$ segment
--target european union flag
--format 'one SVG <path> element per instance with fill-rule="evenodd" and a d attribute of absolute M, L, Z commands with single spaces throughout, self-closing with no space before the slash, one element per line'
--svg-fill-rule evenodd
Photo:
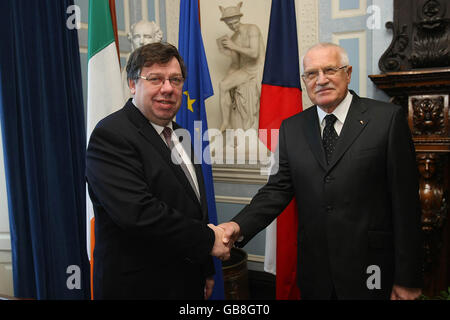
<path fill-rule="evenodd" d="M 207 199 L 209 219 L 210 223 L 217 225 L 217 215 L 216 208 L 210 156 L 209 152 L 202 152 L 209 146 L 209 139 L 202 139 L 208 129 L 207 120 L 204 100 L 213 95 L 213 90 L 210 77 L 200 29 L 197 0 L 182 0 L 180 6 L 179 43 L 178 49 L 186 64 L 188 75 L 183 88 L 183 99 L 181 107 L 176 117 L 177 123 L 188 130 L 193 140 L 194 151 L 198 160 L 201 160 Z M 220 300 L 224 299 L 224 290 L 222 268 L 221 261 L 214 257 L 214 263 L 216 271 L 215 278 L 215 284 L 211 299 L 216 300 Z M 201 146 L 201 151 L 197 146 Z"/>

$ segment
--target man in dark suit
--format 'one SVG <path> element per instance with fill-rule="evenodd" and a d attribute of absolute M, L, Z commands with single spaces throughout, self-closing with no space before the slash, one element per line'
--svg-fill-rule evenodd
<path fill-rule="evenodd" d="M 323 43 L 310 48 L 303 60 L 304 72 L 302 76 L 309 96 L 314 106 L 284 121 L 279 132 L 278 165 L 265 186 L 259 190 L 249 205 L 228 223 L 221 225 L 226 231 L 225 243 L 231 243 L 236 240 L 238 246 L 243 246 L 257 233 L 263 229 L 280 214 L 295 195 L 298 205 L 298 284 L 302 299 L 415 299 L 420 295 L 422 287 L 420 209 L 418 193 L 418 180 L 414 147 L 404 113 L 399 106 L 360 97 L 348 90 L 352 70 L 345 49 L 333 44 Z"/>
<path fill-rule="evenodd" d="M 94 252 L 94 299 L 201 299 L 210 297 L 214 283 L 212 276 L 215 272 L 211 254 L 225 258 L 229 257 L 229 249 L 222 244 L 223 230 L 208 224 L 207 207 L 201 166 L 192 163 L 189 151 L 182 147 L 174 130 L 180 127 L 172 121 L 181 105 L 183 83 L 186 76 L 185 66 L 176 48 L 170 44 L 154 43 L 139 48 L 132 53 L 127 64 L 127 75 L 131 92 L 133 96 L 122 109 L 106 117 L 98 123 L 91 136 L 87 152 L 86 175 L 90 196 L 94 207 L 96 244 Z M 171 161 L 175 152 L 183 160 L 179 163 Z"/>

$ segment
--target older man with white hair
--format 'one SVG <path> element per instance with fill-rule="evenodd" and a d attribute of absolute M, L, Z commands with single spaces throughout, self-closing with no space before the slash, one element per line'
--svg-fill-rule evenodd
<path fill-rule="evenodd" d="M 279 170 L 273 174 L 248 205 L 230 222 L 221 225 L 226 231 L 224 242 L 238 240 L 237 245 L 242 246 L 274 220 L 295 196 L 298 204 L 298 258 L 297 281 L 302 299 L 415 299 L 420 295 L 422 283 L 421 234 L 421 214 L 418 189 L 418 174 L 414 147 L 405 114 L 400 106 L 360 97 L 348 88 L 351 78 L 352 69 L 344 49 L 332 43 L 321 43 L 309 49 L 303 60 L 304 71 L 302 76 L 309 97 L 315 105 L 298 114 L 283 121 L 279 133 Z"/>

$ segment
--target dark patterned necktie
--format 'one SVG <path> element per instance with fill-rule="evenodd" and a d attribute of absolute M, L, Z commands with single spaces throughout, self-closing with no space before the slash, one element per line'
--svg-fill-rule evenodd
<path fill-rule="evenodd" d="M 198 192 L 192 177 L 186 165 L 183 161 L 181 161 L 180 166 L 189 182 L 197 197 L 200 202 L 200 196 Z M 174 148 L 174 144 L 171 138 L 172 134 L 172 129 L 168 127 L 164 127 L 162 133 L 168 146 L 172 152 Z"/>
<path fill-rule="evenodd" d="M 336 130 L 334 128 L 334 123 L 335 123 L 337 119 L 335 115 L 331 114 L 330 114 L 325 117 L 326 124 L 325 127 L 323 131 L 323 144 L 325 152 L 327 163 L 328 164 L 330 163 L 331 157 L 333 152 L 335 148 L 338 137 Z"/>

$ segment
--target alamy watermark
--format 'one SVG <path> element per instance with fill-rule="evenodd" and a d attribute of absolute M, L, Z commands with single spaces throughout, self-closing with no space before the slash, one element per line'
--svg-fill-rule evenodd
<path fill-rule="evenodd" d="M 369 30 L 372 30 L 377 29 L 377 30 L 381 29 L 381 9 L 379 6 L 375 5 L 370 5 L 369 7 L 368 5 L 366 12 L 369 16 L 366 21 L 366 25 Z"/>
<path fill-rule="evenodd" d="M 68 6 L 66 12 L 69 16 L 66 20 L 66 27 L 70 30 L 77 29 L 78 31 L 81 27 L 81 10 L 79 6 L 75 5 L 70 5 L 72 6 Z"/>
<path fill-rule="evenodd" d="M 70 275 L 68 276 L 66 281 L 66 285 L 69 290 L 80 289 L 81 289 L 81 270 L 79 266 L 77 265 L 69 265 L 66 270 L 66 274 Z"/>
<path fill-rule="evenodd" d="M 379 266 L 377 265 L 371 265 L 367 267 L 366 272 L 366 273 L 371 275 L 367 278 L 366 284 L 368 289 L 371 290 L 377 289 L 381 289 L 381 270 Z"/>
<path fill-rule="evenodd" d="M 212 128 L 202 132 L 202 121 L 194 121 L 194 136 L 192 136 L 188 130 L 181 128 L 174 131 L 184 151 L 194 164 L 200 164 L 205 163 L 211 165 L 215 164 L 220 165 L 224 164 L 229 165 L 257 165 L 260 169 L 261 175 L 274 174 L 278 171 L 278 153 L 271 152 L 266 146 L 269 140 L 272 146 L 278 145 L 278 129 L 249 129 L 244 131 L 243 129 L 228 129 L 223 132 L 217 129 Z M 176 142 L 176 147 L 172 150 L 171 157 L 173 164 L 181 164 L 182 160 L 180 154 L 180 150 Z M 194 152 L 194 156 L 191 155 L 192 145 Z M 205 141 L 207 146 L 204 148 Z"/>
<path fill-rule="evenodd" d="M 70 30 L 77 29 L 78 31 L 81 27 L 81 8 L 77 5 L 71 5 L 67 7 L 66 12 L 69 16 L 66 20 L 66 27 Z M 367 7 L 366 13 L 369 15 L 366 21 L 366 25 L 369 30 L 381 29 L 381 8 L 377 5 L 371 5 Z"/>

